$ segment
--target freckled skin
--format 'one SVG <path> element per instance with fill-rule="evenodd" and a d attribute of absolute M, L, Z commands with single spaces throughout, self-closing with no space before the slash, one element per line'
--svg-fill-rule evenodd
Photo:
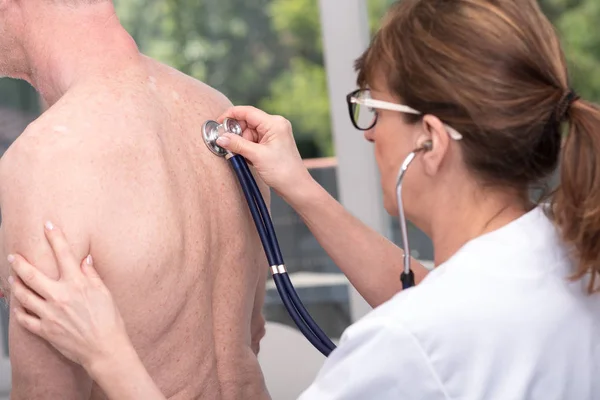
<path fill-rule="evenodd" d="M 128 332 L 144 364 L 167 398 L 175 400 L 208 399 L 269 399 L 257 359 L 258 343 L 264 333 L 264 320 L 261 312 L 268 266 L 238 183 L 227 162 L 211 153 L 202 140 L 201 126 L 208 119 L 215 119 L 231 105 L 225 97 L 211 88 L 152 60 L 143 58 L 139 66 L 96 87 L 81 87 L 68 93 L 25 132 L 15 145 L 43 149 L 46 154 L 57 149 L 73 158 L 73 169 L 83 175 L 72 187 L 72 198 L 86 203 L 92 228 L 84 233 L 90 243 L 73 243 L 75 249 L 90 249 L 99 272 L 112 292 L 126 322 Z M 100 389 L 93 385 L 90 400 L 106 399 Z M 42 393 L 28 399 L 57 399 Z M 58 174 L 49 174 L 57 182 L 64 178 Z M 40 371 L 40 380 L 52 371 Z M 2 268 L 2 281 L 6 279 L 7 269 Z M 56 390 L 60 394 L 60 382 L 55 382 Z M 61 223 L 68 226 L 66 217 Z"/>

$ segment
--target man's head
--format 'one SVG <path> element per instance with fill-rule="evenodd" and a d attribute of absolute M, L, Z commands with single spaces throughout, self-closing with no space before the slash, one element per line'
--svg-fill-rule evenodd
<path fill-rule="evenodd" d="M 0 77 L 7 76 L 16 78 L 27 79 L 31 68 L 30 63 L 29 47 L 35 47 L 36 35 L 31 34 L 43 32 L 42 25 L 57 20 L 50 17 L 58 15 L 69 17 L 82 12 L 88 14 L 91 7 L 106 4 L 112 6 L 112 0 L 0 0 Z M 37 37 L 43 37 L 40 33 Z"/>

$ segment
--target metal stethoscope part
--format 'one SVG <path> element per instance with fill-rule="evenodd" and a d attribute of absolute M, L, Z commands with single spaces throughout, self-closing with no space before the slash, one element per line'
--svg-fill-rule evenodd
<path fill-rule="evenodd" d="M 217 156 L 224 157 L 228 154 L 228 151 L 217 145 L 216 140 L 226 132 L 232 133 L 238 135 L 242 135 L 242 130 L 240 124 L 234 120 L 228 118 L 223 121 L 223 124 L 219 124 L 218 122 L 210 120 L 204 124 L 202 131 L 204 141 L 208 148 Z"/>
<path fill-rule="evenodd" d="M 404 290 L 415 285 L 414 273 L 411 268 L 411 260 L 410 249 L 407 230 L 407 223 L 405 215 L 402 194 L 402 186 L 406 171 L 419 152 L 431 150 L 432 146 L 431 141 L 426 141 L 422 146 L 412 151 L 405 159 L 400 168 L 396 183 L 397 202 L 399 215 L 399 221 L 403 247 L 403 269 L 400 278 Z"/>
<path fill-rule="evenodd" d="M 279 294 L 289 314 L 304 336 L 323 354 L 327 356 L 337 347 L 314 321 L 303 305 L 292 284 L 286 269 L 270 215 L 258 186 L 243 156 L 233 154 L 217 145 L 216 140 L 226 132 L 241 135 L 242 131 L 240 124 L 235 119 L 225 119 L 221 125 L 215 121 L 207 121 L 203 126 L 202 130 L 203 138 L 207 146 L 215 155 L 227 158 L 237 176 L 245 196 L 270 266 L 271 272 Z"/>

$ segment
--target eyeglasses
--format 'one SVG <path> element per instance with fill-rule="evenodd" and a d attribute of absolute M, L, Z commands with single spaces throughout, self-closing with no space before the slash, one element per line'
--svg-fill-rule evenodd
<path fill-rule="evenodd" d="M 351 120 L 356 129 L 364 131 L 372 129 L 376 125 L 378 116 L 376 109 L 394 111 L 417 115 L 421 115 L 422 113 L 410 107 L 403 105 L 372 99 L 370 90 L 366 89 L 358 89 L 347 95 L 347 101 Z M 458 131 L 444 123 L 444 125 L 450 137 L 455 140 L 460 140 L 464 137 Z"/>

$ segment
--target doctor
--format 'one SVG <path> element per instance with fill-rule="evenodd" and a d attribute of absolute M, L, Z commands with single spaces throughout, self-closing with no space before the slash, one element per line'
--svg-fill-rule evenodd
<path fill-rule="evenodd" d="M 541 399 L 600 399 L 600 167 L 600 111 L 597 106 L 578 98 L 569 87 L 566 66 L 557 36 L 534 0 L 460 0 L 443 2 L 431 0 L 403 0 L 393 7 L 371 46 L 357 62 L 359 90 L 347 96 L 352 120 L 374 146 L 387 210 L 396 216 L 396 177 L 401 163 L 412 150 L 422 148 L 407 173 L 403 199 L 407 217 L 433 240 L 437 268 L 428 275 L 414 262 L 418 286 L 399 293 L 402 251 L 355 220 L 309 176 L 296 150 L 289 122 L 250 107 L 235 107 L 220 118 L 235 117 L 245 125 L 244 138 L 224 136 L 219 144 L 251 161 L 263 180 L 296 209 L 323 246 L 375 310 L 345 332 L 339 346 L 326 361 L 314 384 L 302 395 L 302 399 Z M 69 359 L 82 364 L 113 400 L 164 398 L 136 356 L 108 290 L 94 271 L 91 258 L 81 264 L 73 258 L 58 227 L 45 230 L 62 269 L 59 281 L 50 280 L 16 254 L 10 257 L 16 277 L 12 283 L 17 319 L 24 327 L 46 339 Z M 560 182 L 550 197 L 538 205 L 530 203 L 528 189 L 550 177 L 560 164 Z"/>

